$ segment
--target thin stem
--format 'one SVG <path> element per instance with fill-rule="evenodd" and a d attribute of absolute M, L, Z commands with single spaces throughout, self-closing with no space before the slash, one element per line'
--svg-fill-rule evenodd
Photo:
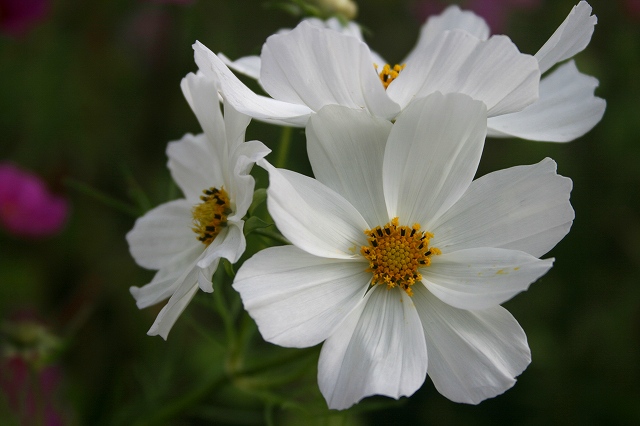
<path fill-rule="evenodd" d="M 231 380 L 238 377 L 256 374 L 276 366 L 285 365 L 293 360 L 307 356 L 313 351 L 314 353 L 316 348 L 309 348 L 293 352 L 281 358 L 268 361 L 248 369 L 240 370 L 217 376 L 210 382 L 189 393 L 167 405 L 149 420 L 143 420 L 136 423 L 136 426 L 147 426 L 168 424 L 169 420 L 176 417 L 189 408 L 195 405 L 212 393 L 224 385 L 231 383 Z"/>
<path fill-rule="evenodd" d="M 140 216 L 140 212 L 134 207 L 105 194 L 82 182 L 69 178 L 64 181 L 66 186 L 92 198 L 104 204 L 121 212 L 136 218 Z"/>
<path fill-rule="evenodd" d="M 283 127 L 278 151 L 278 155 L 275 162 L 275 166 L 279 168 L 284 168 L 286 165 L 290 149 L 293 129 L 290 127 Z"/>

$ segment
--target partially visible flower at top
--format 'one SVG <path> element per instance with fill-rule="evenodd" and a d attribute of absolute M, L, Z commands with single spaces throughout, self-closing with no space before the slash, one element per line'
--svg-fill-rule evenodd
<path fill-rule="evenodd" d="M 331 409 L 345 409 L 367 396 L 379 393 L 396 398 L 414 393 L 429 375 L 438 391 L 453 401 L 475 404 L 508 390 L 531 360 L 525 334 L 515 319 L 499 305 L 524 290 L 552 267 L 553 259 L 539 260 L 568 233 L 575 215 L 569 201 L 572 181 L 556 174 L 556 163 L 548 158 L 535 165 L 515 167 L 486 175 L 472 182 L 482 153 L 486 131 L 486 105 L 463 94 L 433 94 L 410 103 L 394 124 L 361 111 L 339 106 L 327 106 L 311 117 L 307 132 L 308 152 L 315 179 L 259 162 L 269 171 L 268 208 L 279 230 L 293 245 L 263 249 L 244 263 L 237 273 L 233 285 L 266 341 L 289 347 L 308 347 L 324 342 L 318 365 L 319 386 Z"/>
<path fill-rule="evenodd" d="M 43 19 L 49 9 L 49 0 L 0 0 L 0 31 L 15 36 L 19 36 L 23 35 L 34 27 L 39 22 Z"/>
<path fill-rule="evenodd" d="M 51 193 L 39 177 L 20 168 L 10 163 L 0 163 L 0 225 L 7 232 L 19 237 L 38 238 L 50 236 L 60 232 L 64 225 L 67 217 L 69 208 L 67 200 L 63 197 Z"/>
<path fill-rule="evenodd" d="M 471 0 L 465 3 L 465 7 L 475 12 L 483 18 L 494 33 L 502 33 L 505 29 L 508 17 L 510 12 L 517 9 L 531 10 L 540 6 L 540 0 Z M 442 0 L 421 0 L 417 6 L 418 16 L 424 19 L 429 16 L 440 12 L 446 7 L 448 3 Z"/>
<path fill-rule="evenodd" d="M 167 305 L 162 309 L 148 333 L 166 338 L 173 325 L 199 288 L 206 292 L 213 292 L 211 278 L 222 257 L 235 264 L 247 247 L 243 233 L 244 217 L 252 201 L 255 181 L 249 174 L 254 163 L 271 151 L 259 141 L 244 142 L 245 130 L 251 119 L 225 104 L 223 117 L 219 103 L 215 81 L 202 75 L 189 74 L 182 81 L 183 92 L 205 133 L 194 136 L 188 133 L 179 141 L 169 143 L 167 150 L 169 168 L 173 178 L 184 194 L 184 198 L 160 205 L 137 220 L 134 227 L 126 236 L 132 256 L 140 266 L 158 271 L 150 283 L 140 288 L 130 287 L 139 308 L 144 308 L 169 298 Z"/>
<path fill-rule="evenodd" d="M 345 18 L 349 20 L 353 20 L 356 16 L 358 11 L 358 7 L 356 3 L 352 0 L 314 0 L 314 4 L 315 3 L 329 15 L 333 15 L 338 14 Z"/>
<path fill-rule="evenodd" d="M 585 48 L 590 41 L 596 21 L 588 4 L 582 0 L 573 10 L 552 36 L 534 57 L 520 53 L 508 37 L 499 35 L 490 37 L 486 22 L 473 13 L 451 5 L 442 15 L 431 17 L 422 28 L 417 45 L 401 63 L 391 66 L 365 44 L 359 32 L 333 30 L 305 20 L 291 31 L 270 36 L 263 46 L 260 57 L 241 58 L 237 72 L 249 72 L 272 98 L 256 95 L 232 73 L 223 60 L 197 41 L 194 45 L 196 62 L 203 74 L 220 77 L 222 97 L 241 112 L 263 121 L 294 126 L 305 126 L 310 116 L 326 105 L 336 104 L 369 111 L 372 115 L 392 120 L 412 101 L 438 91 L 442 93 L 463 93 L 484 102 L 487 108 L 489 133 L 493 136 L 513 136 L 531 140 L 563 142 L 575 139 L 590 130 L 602 117 L 606 103 L 593 95 L 598 80 L 579 73 L 572 61 L 563 65 L 541 81 L 539 76 L 557 63 L 570 58 Z M 226 61 L 234 69 L 235 62 Z M 251 62 L 251 67 L 241 66 Z"/>

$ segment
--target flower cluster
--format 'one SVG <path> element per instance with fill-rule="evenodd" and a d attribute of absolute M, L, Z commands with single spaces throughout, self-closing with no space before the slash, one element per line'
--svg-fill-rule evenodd
<path fill-rule="evenodd" d="M 309 347 L 323 342 L 318 368 L 319 387 L 331 409 L 346 409 L 369 395 L 380 394 L 396 398 L 413 394 L 429 376 L 440 393 L 454 401 L 474 404 L 507 391 L 532 359 L 525 335 L 515 318 L 499 305 L 523 291 L 550 269 L 555 259 L 542 259 L 569 231 L 575 214 L 569 200 L 572 181 L 556 173 L 556 163 L 548 158 L 534 164 L 497 171 L 475 179 L 487 135 L 564 143 L 583 135 L 600 121 L 606 102 L 593 94 L 598 80 L 580 73 L 571 58 L 588 45 L 596 22 L 589 5 L 582 0 L 535 55 L 522 54 L 507 36 L 490 36 L 487 24 L 476 15 L 453 6 L 424 23 L 417 45 L 400 64 L 389 64 L 365 44 L 357 24 L 309 19 L 267 38 L 260 55 L 232 60 L 196 42 L 194 47 L 198 73 L 188 75 L 182 82 L 183 91 L 205 132 L 168 144 L 169 169 L 186 197 L 160 206 L 139 219 L 127 237 L 134 259 L 142 266 L 159 271 L 149 285 L 131 290 L 141 308 L 169 298 L 148 334 L 166 335 L 197 290 L 212 292 L 211 278 L 221 257 L 237 263 L 246 246 L 242 223 L 252 198 L 255 183 L 249 172 L 254 162 L 268 172 L 267 209 L 275 225 L 290 244 L 263 249 L 241 264 L 232 284 L 266 341 L 287 347 Z M 244 132 L 251 118 L 267 123 L 304 128 L 313 178 L 271 164 L 265 158 L 269 151 L 260 141 L 244 142 Z M 254 77 L 269 96 L 255 94 L 237 78 L 232 70 Z"/>

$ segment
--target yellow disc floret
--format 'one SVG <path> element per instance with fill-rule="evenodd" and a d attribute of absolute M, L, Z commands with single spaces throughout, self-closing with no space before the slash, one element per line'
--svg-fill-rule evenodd
<path fill-rule="evenodd" d="M 368 271 L 373 273 L 372 285 L 385 284 L 389 289 L 397 286 L 403 289 L 409 296 L 414 295 L 411 287 L 416 281 L 420 281 L 422 277 L 418 269 L 429 266 L 431 262 L 431 256 L 441 254 L 440 250 L 434 247 L 429 247 L 429 241 L 433 234 L 420 231 L 420 224 L 414 224 L 413 227 L 399 226 L 397 217 L 382 227 L 378 227 L 364 231 L 368 238 L 369 245 L 361 247 L 361 254 L 370 262 Z"/>
<path fill-rule="evenodd" d="M 193 224 L 192 230 L 198 235 L 198 240 L 208 246 L 226 225 L 227 219 L 227 215 L 231 212 L 229 198 L 227 193 L 223 188 L 219 189 L 213 187 L 204 190 L 201 198 L 202 202 L 192 208 Z"/>
<path fill-rule="evenodd" d="M 396 79 L 401 71 L 405 68 L 406 64 L 397 64 L 392 67 L 388 64 L 385 64 L 382 69 L 379 73 L 379 77 L 385 89 L 386 90 L 391 82 Z M 378 64 L 373 64 L 377 72 L 378 68 Z"/>

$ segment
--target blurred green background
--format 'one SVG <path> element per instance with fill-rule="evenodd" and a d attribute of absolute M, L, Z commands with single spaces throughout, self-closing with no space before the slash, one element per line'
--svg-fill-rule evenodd
<path fill-rule="evenodd" d="M 145 421 L 222 370 L 220 348 L 206 338 L 206 329 L 220 330 L 219 320 L 207 306 L 210 296 L 199 294 L 175 326 L 167 342 L 145 335 L 160 307 L 138 311 L 127 288 L 146 283 L 153 275 L 134 264 L 124 238 L 136 218 L 64 184 L 70 180 L 83 183 L 140 211 L 179 196 L 165 166 L 165 143 L 201 129 L 178 88 L 182 76 L 196 70 L 191 45 L 196 40 L 232 58 L 258 53 L 266 37 L 282 27 L 294 27 L 299 19 L 260 0 L 196 0 L 188 4 L 127 0 L 97 1 L 52 1 L 48 15 L 23 37 L 0 35 L 0 161 L 10 161 L 42 176 L 53 190 L 67 195 L 72 205 L 69 220 L 60 235 L 37 241 L 21 239 L 0 231 L 0 321 L 9 321 L 16 312 L 29 311 L 65 344 L 55 364 L 63 376 L 55 401 L 69 425 L 127 425 Z M 319 424 L 518 424 L 640 424 L 640 116 L 640 14 L 631 13 L 626 1 L 591 0 L 599 22 L 589 47 L 575 58 L 579 69 L 601 81 L 596 93 L 609 103 L 603 120 L 589 134 L 569 144 L 537 143 L 509 140 L 488 140 L 479 174 L 515 165 L 535 163 L 548 156 L 558 161 L 559 173 L 573 179 L 572 203 L 577 213 L 571 233 L 546 257 L 556 257 L 554 268 L 527 291 L 505 304 L 527 333 L 534 360 L 511 391 L 475 406 L 455 404 L 438 394 L 429 379 L 414 396 L 397 402 L 379 397 L 334 417 L 321 415 L 312 419 Z M 162 424 L 262 424 L 272 418 L 278 423 L 304 424 L 284 400 L 262 394 L 250 384 L 231 381 L 213 395 L 206 394 Z M 358 21 L 368 29 L 367 43 L 393 63 L 401 60 L 414 44 L 419 30 L 422 1 L 361 0 Z M 560 24 L 577 0 L 546 0 L 533 9 L 509 8 L 504 30 L 524 53 L 535 53 Z M 277 153 L 281 128 L 253 122 L 246 139 L 260 139 Z M 289 167 L 309 174 L 302 132 L 294 129 L 294 157 Z M 313 378 L 317 351 L 305 365 Z M 256 356 L 274 350 L 268 344 L 257 345 Z M 319 402 L 313 379 L 304 387 Z M 278 394 L 290 396 L 297 389 L 283 387 Z M 266 186 L 265 176 L 258 173 L 258 185 Z M 0 419 L 9 408 L 1 403 Z"/>

